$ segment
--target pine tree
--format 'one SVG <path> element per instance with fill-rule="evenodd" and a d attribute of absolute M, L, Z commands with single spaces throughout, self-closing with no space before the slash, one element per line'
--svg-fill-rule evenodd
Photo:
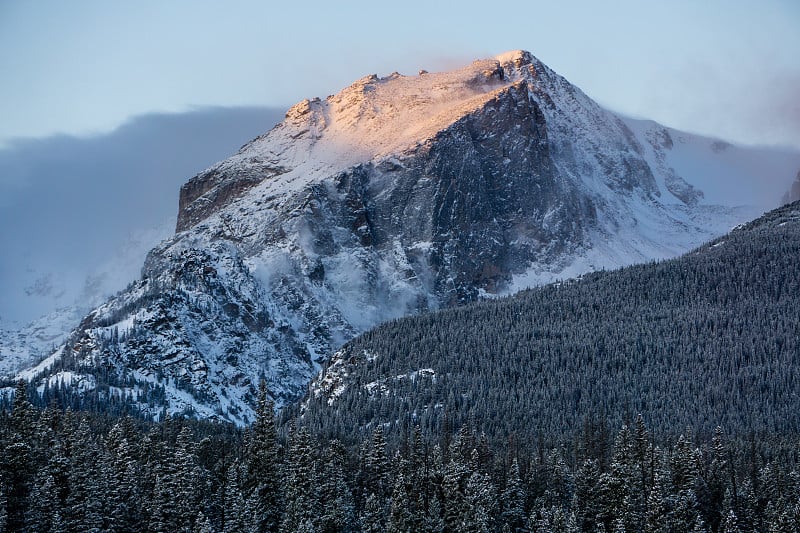
<path fill-rule="evenodd" d="M 711 463 L 709 467 L 706 482 L 706 491 L 701 506 L 712 530 L 718 530 L 722 519 L 726 488 L 729 476 L 729 470 L 723 438 L 722 428 L 716 427 L 713 436 L 711 450 Z"/>
<path fill-rule="evenodd" d="M 382 499 L 388 498 L 392 489 L 392 485 L 390 482 L 390 467 L 386 449 L 386 442 L 383 427 L 379 425 L 373 430 L 371 444 L 368 453 L 364 461 L 364 490 L 368 493 L 373 493 L 378 497 Z"/>
<path fill-rule="evenodd" d="M 243 497 L 239 480 L 240 464 L 235 460 L 228 468 L 226 475 L 226 480 L 224 492 L 224 514 L 222 518 L 222 529 L 224 533 L 244 533 L 247 531 L 246 526 L 248 519 L 244 497 Z"/>
<path fill-rule="evenodd" d="M 208 517 L 201 511 L 198 514 L 193 530 L 193 533 L 214 533 L 214 529 Z"/>
<path fill-rule="evenodd" d="M 525 505 L 526 495 L 520 475 L 520 471 L 517 458 L 514 458 L 506 482 L 506 486 L 501 498 L 503 506 L 503 520 L 509 527 L 512 532 L 520 531 L 524 528 L 525 522 Z"/>
<path fill-rule="evenodd" d="M 463 523 L 464 531 L 471 533 L 479 533 L 494 530 L 494 522 L 493 517 L 495 508 L 497 503 L 494 487 L 488 475 L 478 472 L 474 472 L 469 479 L 465 490 L 466 510 Z"/>
<path fill-rule="evenodd" d="M 723 533 L 740 533 L 741 531 L 738 526 L 737 517 L 731 509 L 726 515 L 721 527 L 720 532 Z"/>
<path fill-rule="evenodd" d="M 70 453 L 69 494 L 66 501 L 65 516 L 65 524 L 68 529 L 89 532 L 101 531 L 104 526 L 103 518 L 105 514 L 103 509 L 104 493 L 98 474 L 100 470 L 99 460 L 102 455 L 93 436 L 87 420 L 84 416 L 72 434 L 68 436 Z"/>
<path fill-rule="evenodd" d="M 31 496 L 31 503 L 29 511 L 30 518 L 27 521 L 32 531 L 45 531 L 55 533 L 65 531 L 64 525 L 61 516 L 61 503 L 58 498 L 58 489 L 52 475 L 46 469 L 41 476 L 38 477 L 33 489 Z"/>
<path fill-rule="evenodd" d="M 176 505 L 177 514 L 175 518 L 179 530 L 191 530 L 195 519 L 199 512 L 200 497 L 203 491 L 204 485 L 197 463 L 195 446 L 190 428 L 187 426 L 182 429 L 177 438 L 174 454 L 174 493 L 173 498 Z"/>
<path fill-rule="evenodd" d="M 592 525 L 598 523 L 601 511 L 600 488 L 600 472 L 598 462 L 594 459 L 586 459 L 581 467 L 578 471 L 575 477 L 575 503 L 573 507 L 576 511 L 576 517 L 580 528 L 584 531 L 591 531 Z"/>
<path fill-rule="evenodd" d="M 400 471 L 395 480 L 395 484 L 391 498 L 391 502 L 387 527 L 387 532 L 392 533 L 413 533 L 419 530 L 419 527 L 415 520 L 414 514 L 415 510 L 413 506 L 403 473 Z"/>
<path fill-rule="evenodd" d="M 280 511 L 280 471 L 278 457 L 278 446 L 275 423 L 274 405 L 269 397 L 265 380 L 260 380 L 255 421 L 250 432 L 250 444 L 246 454 L 247 476 L 245 484 L 245 492 L 253 510 L 256 531 L 260 533 L 275 532 L 279 529 Z"/>
<path fill-rule="evenodd" d="M 385 516 L 385 508 L 381 500 L 372 492 L 366 499 L 363 510 L 361 514 L 359 522 L 363 533 L 386 533 Z"/>
<path fill-rule="evenodd" d="M 667 510 L 664 499 L 663 473 L 657 472 L 654 477 L 653 486 L 648 496 L 646 518 L 644 531 L 647 533 L 666 533 L 667 529 Z"/>
<path fill-rule="evenodd" d="M 4 533 L 11 530 L 8 527 L 7 503 L 7 499 L 5 493 L 5 489 L 2 483 L 0 483 L 0 533 Z"/>
<path fill-rule="evenodd" d="M 106 438 L 106 449 L 104 474 L 110 482 L 110 489 L 107 495 L 110 527 L 116 531 L 134 531 L 142 520 L 141 505 L 141 496 L 138 489 L 139 474 L 137 464 L 132 447 L 128 440 L 128 436 L 132 436 L 132 431 L 125 427 L 131 421 L 117 423 L 109 432 Z"/>
<path fill-rule="evenodd" d="M 310 436 L 307 428 L 301 428 L 292 435 L 287 461 L 286 498 L 286 508 L 281 527 L 282 531 L 287 532 L 296 531 L 303 524 L 316 526 L 316 519 L 319 507 L 317 492 L 318 485 L 314 470 L 314 459 Z"/>
<path fill-rule="evenodd" d="M 37 428 L 35 412 L 27 397 L 27 383 L 21 379 L 16 385 L 9 425 L 9 435 L 2 453 L 0 465 L 0 480 L 5 486 L 5 516 L 6 526 L 9 531 L 20 531 L 25 529 L 27 505 L 35 474 L 36 451 L 35 446 L 35 432 Z"/>
<path fill-rule="evenodd" d="M 352 531 L 355 526 L 355 506 L 351 489 L 348 486 L 345 476 L 344 467 L 346 460 L 346 451 L 340 442 L 334 440 L 328 446 L 326 452 L 326 461 L 321 478 L 320 497 L 323 507 L 320 519 L 320 531 L 324 533 L 343 532 Z"/>
<path fill-rule="evenodd" d="M 466 522 L 469 510 L 465 495 L 466 485 L 471 474 L 463 461 L 463 455 L 457 451 L 458 442 L 456 441 L 451 446 L 450 460 L 444 470 L 442 484 L 444 510 L 443 517 L 447 530 L 459 530 Z"/>
<path fill-rule="evenodd" d="M 434 494 L 430 501 L 424 521 L 423 530 L 429 533 L 444 533 L 446 525 L 442 516 L 442 505 L 440 500 L 438 494 Z"/>

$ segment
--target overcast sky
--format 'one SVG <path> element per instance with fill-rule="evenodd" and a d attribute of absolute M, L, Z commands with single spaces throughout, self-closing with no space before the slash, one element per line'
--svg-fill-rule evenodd
<path fill-rule="evenodd" d="M 796 0 L 699 0 L 531 1 L 342 1 L 266 2 L 262 1 L 144 0 L 132 2 L 37 0 L 0 1 L 0 143 L 14 137 L 38 137 L 58 132 L 76 134 L 109 131 L 133 116 L 149 112 L 184 111 L 195 106 L 288 106 L 303 98 L 331 94 L 365 74 L 416 73 L 418 69 L 440 70 L 511 49 L 526 48 L 608 108 L 634 116 L 652 118 L 670 126 L 746 143 L 800 145 L 800 3 Z"/>

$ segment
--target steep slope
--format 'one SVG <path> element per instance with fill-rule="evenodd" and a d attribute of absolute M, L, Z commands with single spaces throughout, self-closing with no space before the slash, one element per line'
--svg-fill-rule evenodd
<path fill-rule="evenodd" d="M 753 431 L 793 435 L 800 431 L 800 412 L 796 409 L 800 393 L 800 264 L 800 201 L 775 210 L 680 258 L 608 272 L 589 274 L 577 280 L 526 291 L 512 297 L 396 321 L 378 327 L 346 344 L 312 385 L 300 412 L 309 426 L 334 437 L 352 438 L 353 429 L 385 424 L 389 431 L 402 430 L 415 423 L 437 432 L 445 422 L 456 428 L 467 422 L 501 443 L 513 435 L 520 439 L 557 438 L 579 432 L 585 419 L 606 417 L 613 427 L 641 412 L 650 427 L 662 434 L 690 427 L 709 435 L 717 424 L 734 434 L 746 435 Z"/>
<path fill-rule="evenodd" d="M 63 348 L 23 376 L 57 385 L 60 371 L 89 378 L 95 394 L 125 394 L 153 415 L 162 408 L 243 423 L 252 418 L 251 403 L 258 379 L 264 378 L 279 405 L 297 398 L 331 352 L 347 340 L 385 320 L 465 302 L 563 276 L 649 259 L 675 256 L 765 209 L 745 202 L 705 203 L 689 177 L 654 164 L 634 131 L 528 53 L 517 51 L 446 73 L 363 78 L 333 97 L 303 101 L 288 110 L 285 121 L 229 158 L 194 177 L 182 187 L 176 235 L 150 252 L 140 280 L 86 317 Z"/>

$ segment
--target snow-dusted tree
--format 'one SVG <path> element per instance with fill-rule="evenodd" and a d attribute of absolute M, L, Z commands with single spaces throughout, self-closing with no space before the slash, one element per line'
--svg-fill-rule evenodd
<path fill-rule="evenodd" d="M 731 509 L 726 515 L 722 523 L 721 524 L 720 533 L 741 533 L 735 513 Z"/>
<path fill-rule="evenodd" d="M 195 445 L 190 428 L 187 426 L 182 429 L 177 438 L 174 455 L 175 474 L 174 497 L 178 511 L 176 519 L 179 529 L 191 530 L 193 523 L 200 510 L 200 497 L 202 496 L 204 484 L 197 463 Z"/>
<path fill-rule="evenodd" d="M 378 497 L 385 500 L 391 493 L 393 486 L 390 477 L 390 464 L 387 456 L 386 443 L 383 427 L 379 425 L 373 430 L 370 448 L 364 460 L 363 468 L 364 470 L 364 491 L 367 493 L 373 493 Z"/>
<path fill-rule="evenodd" d="M 502 517 L 504 523 L 508 524 L 511 532 L 521 531 L 525 525 L 525 507 L 526 495 L 520 473 L 519 464 L 516 456 L 512 462 L 509 472 L 506 479 L 506 485 L 502 495 L 501 501 L 503 508 Z"/>
<path fill-rule="evenodd" d="M 419 525 L 416 521 L 414 505 L 408 490 L 405 478 L 401 471 L 395 478 L 395 483 L 391 498 L 391 502 L 387 526 L 387 533 L 412 533 L 420 529 Z"/>
<path fill-rule="evenodd" d="M 386 533 L 386 513 L 385 506 L 382 500 L 372 492 L 366 499 L 359 521 L 362 533 Z"/>
<path fill-rule="evenodd" d="M 594 525 L 598 523 L 598 518 L 601 512 L 600 489 L 599 485 L 601 476 L 598 463 L 595 459 L 586 459 L 581 467 L 576 474 L 575 479 L 575 497 L 574 508 L 576 512 L 578 523 L 583 531 L 590 531 Z"/>
<path fill-rule="evenodd" d="M 666 533 L 668 525 L 667 522 L 667 515 L 668 511 L 664 499 L 664 493 L 665 491 L 663 479 L 663 473 L 657 472 L 654 477 L 654 481 L 647 500 L 647 507 L 645 525 L 644 529 L 645 533 Z"/>
<path fill-rule="evenodd" d="M 214 533 L 214 529 L 212 524 L 208 517 L 201 511 L 197 515 L 193 529 L 193 533 Z"/>
<path fill-rule="evenodd" d="M 342 532 L 346 533 L 353 530 L 355 526 L 355 506 L 352 492 L 347 483 L 344 468 L 347 456 L 344 447 L 337 441 L 333 441 L 326 447 L 325 458 L 320 483 L 320 499 L 323 506 L 320 518 L 320 532 L 326 533 Z"/>
<path fill-rule="evenodd" d="M 265 380 L 260 380 L 255 421 L 249 433 L 249 444 L 246 456 L 247 466 L 247 474 L 244 490 L 252 508 L 255 531 L 261 533 L 278 531 L 280 516 L 280 488 L 281 482 L 278 455 L 278 446 L 275 423 L 274 405 L 269 397 Z"/>
<path fill-rule="evenodd" d="M 99 467 L 99 460 L 102 456 L 85 417 L 80 420 L 77 428 L 68 436 L 70 453 L 69 494 L 66 501 L 65 523 L 68 529 L 87 532 L 100 531 L 104 526 L 103 519 L 104 513 L 103 504 L 105 497 L 101 484 L 102 480 L 98 477 Z"/>
<path fill-rule="evenodd" d="M 306 428 L 299 428 L 291 437 L 286 467 L 287 471 L 285 495 L 285 512 L 281 526 L 281 530 L 288 533 L 299 529 L 303 523 L 305 528 L 310 523 L 316 525 L 316 520 L 319 511 L 318 486 L 314 468 L 314 454 L 309 433 Z"/>
<path fill-rule="evenodd" d="M 443 517 L 448 530 L 457 530 L 463 527 L 469 510 L 465 495 L 466 486 L 470 473 L 463 460 L 463 456 L 456 449 L 458 445 L 455 441 L 451 446 L 450 459 L 444 469 L 442 484 L 442 489 L 444 508 Z"/>
<path fill-rule="evenodd" d="M 242 492 L 240 482 L 240 471 L 241 467 L 238 461 L 234 461 L 228 468 L 226 475 L 226 479 L 224 493 L 224 513 L 222 519 L 222 529 L 224 533 L 245 533 L 250 522 L 245 501 Z"/>
<path fill-rule="evenodd" d="M 50 474 L 48 470 L 45 470 L 38 476 L 31 494 L 28 523 L 29 527 L 32 531 L 44 531 L 56 533 L 66 531 L 61 516 L 61 503 L 58 497 L 58 490 L 54 477 Z"/>
<path fill-rule="evenodd" d="M 107 507 L 109 515 L 109 524 L 112 529 L 118 531 L 130 531 L 136 529 L 142 519 L 141 514 L 140 475 L 133 448 L 128 439 L 133 436 L 133 430 L 129 427 L 130 421 L 124 420 L 114 425 L 105 439 L 104 473 L 109 483 Z"/>
<path fill-rule="evenodd" d="M 475 471 L 468 480 L 465 491 L 466 511 L 463 524 L 463 531 L 471 533 L 478 533 L 495 530 L 494 512 L 497 505 L 495 489 L 491 480 L 488 475 Z"/>

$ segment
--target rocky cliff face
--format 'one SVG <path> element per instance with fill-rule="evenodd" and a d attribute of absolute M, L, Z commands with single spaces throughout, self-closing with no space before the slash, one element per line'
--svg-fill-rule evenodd
<path fill-rule="evenodd" d="M 181 190 L 177 234 L 150 252 L 139 281 L 87 316 L 61 349 L 22 376 L 53 387 L 68 378 L 99 395 L 119 395 L 155 416 L 162 409 L 245 423 L 252 418 L 251 404 L 258 380 L 264 378 L 279 405 L 298 398 L 323 361 L 342 343 L 382 321 L 510 290 L 556 277 L 678 254 L 741 221 L 747 215 L 723 206 L 702 205 L 702 194 L 668 164 L 666 138 L 636 132 L 526 52 L 513 52 L 451 72 L 380 78 L 369 75 L 327 100 L 305 100 L 287 111 L 286 120 L 230 158 L 191 179 Z"/>

